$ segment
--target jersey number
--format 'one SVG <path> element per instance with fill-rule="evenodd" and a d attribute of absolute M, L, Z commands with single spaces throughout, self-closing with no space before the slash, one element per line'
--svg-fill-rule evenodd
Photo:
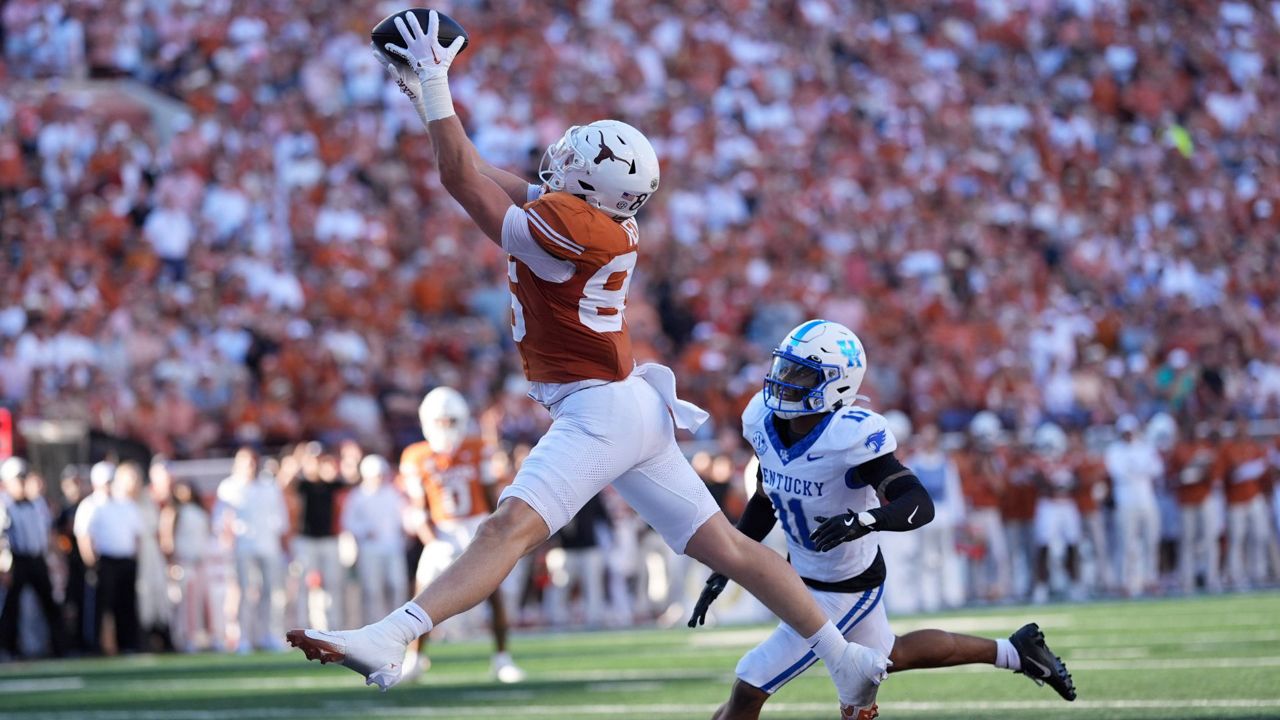
<path fill-rule="evenodd" d="M 512 332 L 515 342 L 521 342 L 524 338 L 526 334 L 526 329 L 523 308 L 515 293 L 514 291 L 510 293 L 512 312 Z M 514 283 L 518 282 L 517 277 L 517 269 L 515 260 L 509 260 L 509 264 L 508 268 L 510 281 Z"/>
<path fill-rule="evenodd" d="M 785 506 L 781 497 L 776 493 L 770 493 L 769 496 L 776 510 L 784 531 L 793 541 L 808 550 L 816 550 L 816 546 L 810 538 L 810 531 L 800 500 L 793 498 Z M 791 521 L 794 517 L 794 528 Z"/>
<path fill-rule="evenodd" d="M 579 301 L 579 319 L 582 324 L 597 332 L 604 333 L 622 331 L 626 299 L 638 253 L 633 251 L 615 257 L 607 264 L 597 270 L 584 285 L 582 297 Z M 511 297 L 513 339 L 520 343 L 527 334 L 523 307 L 513 291 Z M 509 260 L 509 279 L 514 283 L 518 282 L 516 262 Z"/>
<path fill-rule="evenodd" d="M 579 318 L 583 325 L 598 332 L 617 332 L 622 330 L 626 296 L 637 257 L 637 253 L 633 251 L 615 257 L 607 264 L 594 273 L 584 286 L 583 295 L 579 302 Z"/>

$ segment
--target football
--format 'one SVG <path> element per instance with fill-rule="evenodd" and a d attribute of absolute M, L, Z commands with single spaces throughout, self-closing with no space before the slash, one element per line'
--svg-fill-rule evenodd
<path fill-rule="evenodd" d="M 404 48 L 405 42 L 394 22 L 396 17 L 406 17 L 410 13 L 416 16 L 424 32 L 427 30 L 430 10 L 425 8 L 412 8 L 388 16 L 378 23 L 371 32 L 371 38 L 378 48 L 382 50 L 388 42 Z M 439 17 L 438 39 L 441 45 L 447 47 L 459 36 L 465 38 L 459 54 L 469 46 L 469 35 L 459 23 L 442 13 L 438 13 Z M 391 53 L 385 53 L 390 60 L 401 65 L 405 64 L 401 58 Z"/>

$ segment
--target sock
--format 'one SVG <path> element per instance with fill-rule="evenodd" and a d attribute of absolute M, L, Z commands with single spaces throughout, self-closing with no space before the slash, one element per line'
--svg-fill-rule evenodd
<path fill-rule="evenodd" d="M 426 633 L 430 632 L 434 624 L 425 611 L 411 600 L 377 623 L 392 632 L 406 644 Z"/>
<path fill-rule="evenodd" d="M 805 640 L 818 658 L 830 665 L 839 661 L 845 648 L 848 643 L 831 621 L 827 621 L 814 635 Z"/>
<path fill-rule="evenodd" d="M 1019 654 L 1012 644 L 1008 639 L 996 639 L 996 655 L 995 666 L 999 668 L 1008 669 L 1016 671 L 1021 671 L 1021 662 Z"/>

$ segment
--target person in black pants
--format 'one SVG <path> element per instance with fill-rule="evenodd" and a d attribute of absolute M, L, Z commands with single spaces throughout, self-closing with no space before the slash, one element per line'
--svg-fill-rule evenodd
<path fill-rule="evenodd" d="M 54 528 L 59 550 L 65 554 L 67 559 L 67 578 L 64 596 L 64 611 L 66 634 L 69 644 L 68 649 L 73 652 L 82 652 L 92 649 L 92 636 L 85 623 L 86 600 L 86 570 L 74 532 L 74 519 L 84 494 L 84 484 L 80 471 L 73 464 L 64 470 L 61 482 L 64 504 L 62 509 L 55 518 Z"/>
<path fill-rule="evenodd" d="M 53 596 L 49 570 L 46 560 L 51 526 L 51 517 L 42 492 L 42 479 L 28 471 L 27 463 L 18 458 L 10 458 L 0 465 L 0 478 L 10 499 L 4 531 L 12 556 L 12 581 L 0 615 L 0 649 L 18 656 L 18 623 L 23 590 L 29 586 L 35 592 L 49 629 L 52 648 L 55 655 L 62 656 L 65 650 L 61 610 Z"/>
<path fill-rule="evenodd" d="M 142 521 L 133 498 L 137 486 L 141 481 L 140 469 L 131 462 L 118 467 L 111 483 L 111 497 L 94 510 L 88 523 L 89 553 L 84 553 L 86 565 L 96 568 L 95 615 L 99 641 L 106 651 L 102 620 L 108 613 L 115 619 L 115 647 L 122 652 L 136 651 L 139 647 L 137 593 L 137 558 Z"/>

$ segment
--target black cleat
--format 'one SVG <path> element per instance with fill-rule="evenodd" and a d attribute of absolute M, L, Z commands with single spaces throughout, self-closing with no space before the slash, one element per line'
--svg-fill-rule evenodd
<path fill-rule="evenodd" d="M 1021 661 L 1021 672 L 1039 685 L 1049 684 L 1064 700 L 1071 701 L 1076 700 L 1076 690 L 1071 676 L 1062 660 L 1047 647 L 1042 632 L 1036 623 L 1028 623 L 1009 637 L 1010 642 L 1019 654 Z"/>

